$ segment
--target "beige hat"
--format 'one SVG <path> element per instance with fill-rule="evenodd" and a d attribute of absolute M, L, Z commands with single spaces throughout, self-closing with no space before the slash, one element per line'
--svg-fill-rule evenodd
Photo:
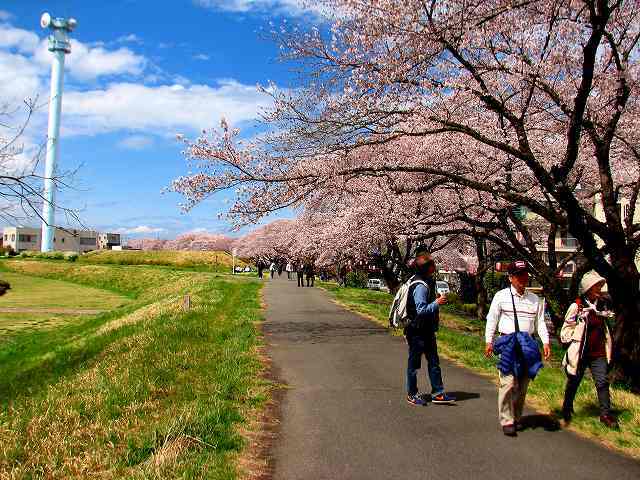
<path fill-rule="evenodd" d="M 606 283 L 606 280 L 602 277 L 596 272 L 592 270 L 585 274 L 582 279 L 580 283 L 580 294 L 583 295 L 591 288 L 595 285 L 599 283 Z"/>

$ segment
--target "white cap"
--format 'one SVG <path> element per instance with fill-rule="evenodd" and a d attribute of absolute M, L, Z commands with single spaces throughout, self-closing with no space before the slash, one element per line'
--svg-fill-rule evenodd
<path fill-rule="evenodd" d="M 584 275 L 580 283 L 580 294 L 584 294 L 591 288 L 595 285 L 599 283 L 606 283 L 606 280 L 602 277 L 596 272 L 592 270 Z"/>

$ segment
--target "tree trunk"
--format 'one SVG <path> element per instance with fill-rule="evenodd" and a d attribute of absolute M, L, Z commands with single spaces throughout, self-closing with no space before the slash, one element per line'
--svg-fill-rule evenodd
<path fill-rule="evenodd" d="M 608 286 L 616 316 L 614 331 L 614 365 L 617 373 L 616 378 L 621 379 L 628 383 L 634 391 L 640 392 L 640 291 L 639 287 L 640 277 L 632 255 L 625 250 L 611 253 L 612 265 L 614 269 L 612 274 L 607 277 Z"/>
<path fill-rule="evenodd" d="M 484 280 L 485 280 L 485 275 L 489 267 L 486 252 L 486 240 L 483 238 L 478 238 L 474 238 L 476 246 L 476 250 L 478 261 L 478 266 L 475 278 L 475 284 L 477 295 L 476 306 L 477 304 L 476 312 L 477 318 L 482 321 L 486 318 L 488 309 L 487 305 L 488 301 L 488 295 Z"/>

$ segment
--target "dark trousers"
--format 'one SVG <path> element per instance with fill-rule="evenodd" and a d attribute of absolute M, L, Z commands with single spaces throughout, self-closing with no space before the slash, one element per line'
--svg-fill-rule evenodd
<path fill-rule="evenodd" d="M 418 393 L 417 382 L 417 372 L 421 367 L 421 359 L 424 354 L 428 365 L 427 372 L 432 388 L 432 397 L 444 392 L 442 376 L 437 349 L 436 336 L 433 334 L 427 336 L 410 336 L 406 337 L 409 352 L 407 368 L 406 381 L 407 391 L 408 395 L 414 395 Z"/>
<path fill-rule="evenodd" d="M 304 287 L 304 278 L 302 273 L 298 272 L 297 275 L 297 286 L 300 287 Z"/>
<path fill-rule="evenodd" d="M 314 282 L 315 276 L 313 275 L 307 275 L 306 277 L 307 287 L 311 286 L 312 287 L 314 286 Z"/>
<path fill-rule="evenodd" d="M 586 368 L 590 368 L 595 385 L 600 406 L 600 411 L 601 415 L 609 415 L 611 411 L 609 384 L 607 376 L 608 370 L 608 366 L 606 358 L 591 359 L 593 360 L 585 359 L 581 360 L 576 375 L 568 375 L 567 385 L 566 386 L 563 405 L 563 410 L 569 412 L 573 412 L 573 404 L 576 394 L 585 372 Z"/>

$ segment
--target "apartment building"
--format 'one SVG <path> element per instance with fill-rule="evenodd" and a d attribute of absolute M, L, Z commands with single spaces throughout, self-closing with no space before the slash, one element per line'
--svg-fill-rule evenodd
<path fill-rule="evenodd" d="M 113 249 L 113 247 L 119 247 L 121 244 L 121 238 L 120 234 L 112 233 L 99 233 L 97 237 L 97 247 L 99 250 L 108 249 Z"/>
<path fill-rule="evenodd" d="M 106 245 L 102 248 L 109 248 L 115 244 L 119 244 L 120 238 L 119 234 L 112 234 L 108 233 L 100 234 L 94 231 L 73 229 L 65 230 L 58 228 L 54 228 L 54 251 L 67 251 L 81 253 L 85 253 L 90 251 L 99 249 L 101 245 Z M 19 252 L 28 250 L 33 251 L 41 251 L 41 229 L 25 227 L 5 227 L 2 235 L 3 245 L 11 247 L 14 251 Z M 101 238 L 102 244 L 98 239 Z"/>
<path fill-rule="evenodd" d="M 574 257 L 566 263 L 559 275 L 568 282 L 575 273 L 577 266 L 584 259 L 579 255 L 574 255 L 578 248 L 578 243 L 576 239 L 565 230 L 560 230 L 557 234 L 554 242 L 555 252 L 558 264 L 560 264 L 570 257 Z M 593 213 L 594 217 L 601 221 L 605 221 L 605 217 L 601 197 L 599 193 L 594 196 Z M 620 198 L 618 202 L 618 207 L 621 215 L 626 216 L 629 210 L 630 202 L 627 198 Z M 542 243 L 538 245 L 538 250 L 542 255 L 545 262 L 549 264 L 549 255 L 547 246 Z M 523 220 L 535 218 L 535 214 L 528 211 L 523 207 L 519 207 L 523 217 Z M 640 223 L 640 203 L 634 212 L 634 223 Z M 636 264 L 640 269 L 640 252 L 636 259 Z M 603 241 L 597 237 L 598 244 L 602 245 Z"/>

